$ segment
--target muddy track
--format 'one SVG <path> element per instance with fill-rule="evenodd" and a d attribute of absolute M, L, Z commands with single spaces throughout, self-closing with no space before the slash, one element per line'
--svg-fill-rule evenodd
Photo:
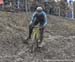
<path fill-rule="evenodd" d="M 26 15 L 24 14 L 26 13 L 20 13 L 0 12 L 0 62 L 47 62 L 49 61 L 44 61 L 47 59 L 51 60 L 50 62 L 74 62 L 75 56 L 75 21 L 73 21 L 60 17 L 48 15 L 48 24 L 46 28 L 46 31 L 48 32 L 45 32 L 44 37 L 44 44 L 43 48 L 40 49 L 40 51 L 37 51 L 33 53 L 30 53 L 30 46 L 28 46 L 32 44 L 31 43 L 28 45 L 23 43 L 24 40 L 25 42 L 25 37 L 27 37 L 28 33 L 28 25 L 29 21 Z M 31 42 L 31 41 L 32 40 L 28 41 Z M 72 60 L 73 58 L 73 61 Z"/>

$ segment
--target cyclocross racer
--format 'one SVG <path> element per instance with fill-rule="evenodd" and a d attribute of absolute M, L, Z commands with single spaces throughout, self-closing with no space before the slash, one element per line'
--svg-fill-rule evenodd
<path fill-rule="evenodd" d="M 29 35 L 26 40 L 28 40 L 32 37 L 31 36 L 33 29 L 35 26 L 36 25 L 39 23 L 41 28 L 40 31 L 41 31 L 40 35 L 41 34 L 40 40 L 42 43 L 43 37 L 43 35 L 44 29 L 47 24 L 47 16 L 45 12 L 44 12 L 42 7 L 37 7 L 36 11 L 33 13 L 32 19 L 29 26 Z"/>

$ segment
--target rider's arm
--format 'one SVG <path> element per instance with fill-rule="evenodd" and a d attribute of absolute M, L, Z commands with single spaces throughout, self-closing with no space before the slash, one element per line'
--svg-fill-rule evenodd
<path fill-rule="evenodd" d="M 47 24 L 47 20 L 48 22 L 47 17 L 47 16 L 45 12 L 43 12 L 45 21 L 44 26 L 48 25 Z"/>
<path fill-rule="evenodd" d="M 35 14 L 36 16 L 36 12 L 34 12 L 32 16 L 32 18 L 30 22 L 31 25 L 36 19 Z"/>
<path fill-rule="evenodd" d="M 33 23 L 36 19 L 35 14 L 36 16 L 36 12 L 34 12 L 32 17 L 32 21 Z"/>

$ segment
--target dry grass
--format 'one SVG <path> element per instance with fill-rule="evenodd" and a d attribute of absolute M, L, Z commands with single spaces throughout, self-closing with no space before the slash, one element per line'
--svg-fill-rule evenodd
<path fill-rule="evenodd" d="M 65 27 L 66 25 L 68 29 L 72 31 L 75 31 L 75 23 L 69 23 L 68 22 L 64 23 Z"/>

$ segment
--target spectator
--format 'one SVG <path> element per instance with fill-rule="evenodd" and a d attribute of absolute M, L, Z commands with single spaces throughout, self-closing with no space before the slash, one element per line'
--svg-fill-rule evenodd
<path fill-rule="evenodd" d="M 4 2 L 3 0 L 0 0 L 0 9 L 2 9 Z"/>

